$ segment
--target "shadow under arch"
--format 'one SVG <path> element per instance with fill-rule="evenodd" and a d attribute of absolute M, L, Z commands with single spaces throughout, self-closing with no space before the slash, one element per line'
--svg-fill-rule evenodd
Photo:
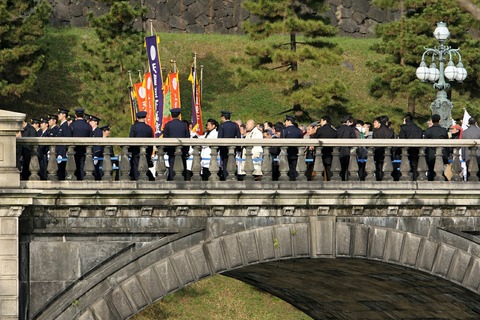
<path fill-rule="evenodd" d="M 245 281 L 278 296 L 315 318 L 334 317 L 349 309 L 346 305 L 331 303 L 339 309 L 325 308 L 325 301 L 337 297 L 355 297 L 355 312 L 368 312 L 394 316 L 402 310 L 413 310 L 409 305 L 430 302 L 434 307 L 425 311 L 429 318 L 435 313 L 437 318 L 447 311 L 439 305 L 458 306 L 453 312 L 461 312 L 465 317 L 478 318 L 480 314 L 478 303 L 480 280 L 478 276 L 480 269 L 480 258 L 459 248 L 400 230 L 351 223 L 313 220 L 309 222 L 277 225 L 247 230 L 208 240 L 206 230 L 174 235 L 146 244 L 130 248 L 84 276 L 62 293 L 37 315 L 33 319 L 127 319 L 168 294 L 212 275 L 223 274 Z M 393 289 L 384 285 L 389 278 L 391 283 L 416 285 L 417 291 L 403 292 L 398 296 L 389 295 Z M 360 275 L 368 270 L 369 283 L 376 289 L 375 294 L 368 290 L 361 291 L 357 296 L 351 295 L 353 288 L 366 289 L 359 281 Z M 285 266 L 295 266 L 291 271 L 303 264 L 302 278 L 285 276 Z M 312 265 L 317 265 L 318 270 L 331 276 L 322 286 L 313 280 L 322 277 L 313 271 Z M 329 294 L 327 289 L 336 283 L 341 284 L 342 290 Z M 403 308 L 387 299 L 402 297 Z M 276 275 L 285 283 L 273 281 L 271 269 L 277 269 Z M 421 317 L 407 312 L 404 317 L 417 318 Z M 420 286 L 419 279 L 432 285 Z M 376 299 L 381 295 L 388 297 L 381 300 Z"/>

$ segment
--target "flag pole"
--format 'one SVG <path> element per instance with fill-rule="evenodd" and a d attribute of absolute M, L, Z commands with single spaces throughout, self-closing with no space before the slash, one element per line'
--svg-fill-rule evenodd
<path fill-rule="evenodd" d="M 143 81 L 142 78 L 141 74 L 141 70 L 138 70 L 139 81 L 142 82 Z"/>
<path fill-rule="evenodd" d="M 201 65 L 200 76 L 200 99 L 202 102 L 203 96 L 203 71 L 204 65 Z"/>
<path fill-rule="evenodd" d="M 133 84 L 131 72 L 129 69 L 128 74 L 129 76 L 130 86 L 134 87 L 133 86 Z"/>

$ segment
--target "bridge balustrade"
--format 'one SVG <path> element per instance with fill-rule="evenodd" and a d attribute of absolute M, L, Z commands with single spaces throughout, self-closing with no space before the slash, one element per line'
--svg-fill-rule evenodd
<path fill-rule="evenodd" d="M 192 174 L 191 181 L 201 183 L 216 182 L 220 180 L 217 174 L 221 165 L 218 153 L 220 147 L 228 147 L 228 160 L 227 169 L 229 173 L 227 181 L 238 180 L 238 166 L 241 162 L 242 172 L 241 179 L 245 181 L 261 180 L 254 183 L 270 182 L 277 179 L 273 174 L 274 166 L 278 165 L 278 181 L 288 181 L 289 165 L 287 151 L 287 147 L 298 147 L 297 181 L 306 181 L 307 166 L 313 164 L 313 173 L 309 180 L 327 182 L 342 181 L 341 173 L 342 169 L 341 162 L 348 158 L 348 167 L 344 168 L 343 180 L 352 181 L 428 181 L 427 149 L 434 150 L 435 162 L 433 169 L 435 182 L 449 180 L 455 182 L 479 180 L 476 152 L 480 140 L 430 140 L 378 139 L 366 140 L 344 139 L 273 139 L 269 140 L 255 139 L 181 139 L 167 138 L 163 139 L 147 138 L 143 139 L 131 138 L 17 138 L 17 146 L 31 149 L 32 156 L 29 165 L 31 175 L 29 180 L 40 180 L 39 172 L 40 168 L 37 152 L 37 146 L 48 146 L 49 151 L 46 180 L 57 181 L 58 164 L 62 161 L 66 161 L 66 180 L 71 181 L 77 180 L 74 174 L 76 167 L 74 157 L 76 146 L 86 146 L 84 180 L 94 182 L 94 173 L 96 161 L 101 161 L 103 174 L 102 181 L 130 181 L 130 147 L 140 147 L 139 165 L 140 181 L 149 181 L 148 171 L 156 173 L 153 183 L 167 180 L 166 172 L 169 161 L 160 161 L 166 157 L 164 147 L 175 147 L 175 160 L 174 165 L 175 181 L 183 181 L 182 147 L 188 146 L 190 150 L 187 165 Z M 331 149 L 331 180 L 326 178 L 324 164 L 322 160 L 325 148 Z M 409 156 L 409 148 L 418 148 L 418 174 L 413 174 Z M 200 176 L 202 160 L 210 160 L 209 169 L 212 174 L 205 182 Z M 381 166 L 383 178 L 377 180 L 376 173 L 379 155 L 374 155 L 384 149 L 384 159 Z M 67 158 L 57 159 L 56 146 L 68 146 Z M 146 156 L 147 147 L 153 147 L 154 151 L 153 161 L 154 167 L 149 169 Z M 252 148 L 256 146 L 264 147 L 262 158 L 253 158 Z M 104 146 L 103 158 L 94 158 L 93 147 Z M 201 156 L 201 149 L 210 146 L 211 152 L 209 159 Z M 462 151 L 471 154 L 467 169 L 462 159 Z M 449 174 L 445 177 L 445 150 L 448 155 Z M 261 162 L 261 179 L 253 166 Z M 306 151 L 309 147 L 313 147 L 313 159 L 308 157 Z M 275 148 L 280 151 L 279 156 L 272 156 L 270 151 Z M 362 147 L 364 156 L 360 157 L 358 151 Z M 344 153 L 347 146 L 350 155 Z M 111 156 L 114 149 L 116 156 Z M 363 170 L 361 175 L 358 170 Z"/>

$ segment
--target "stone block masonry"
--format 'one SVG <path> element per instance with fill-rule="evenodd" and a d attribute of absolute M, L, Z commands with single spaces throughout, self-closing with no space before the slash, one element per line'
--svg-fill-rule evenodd
<path fill-rule="evenodd" d="M 145 22 L 152 19 L 154 28 L 157 32 L 217 33 L 230 34 L 243 34 L 242 23 L 251 18 L 250 13 L 242 7 L 242 0 L 136 0 L 147 8 L 146 17 L 135 22 L 135 26 L 140 30 L 145 27 Z M 359 37 L 374 35 L 374 29 L 377 24 L 398 19 L 398 12 L 383 10 L 371 4 L 371 0 L 329 0 L 325 3 L 330 8 L 323 14 L 333 25 L 338 27 L 339 35 Z M 53 26 L 63 26 L 84 27 L 88 25 L 87 16 L 90 11 L 96 16 L 108 13 L 108 6 L 95 0 L 49 0 L 53 8 L 49 23 Z"/>
<path fill-rule="evenodd" d="M 18 294 L 19 290 L 18 275 L 19 271 L 18 260 L 18 217 L 23 210 L 19 207 L 13 207 L 9 208 L 0 208 L 0 320 L 18 319 Z"/>

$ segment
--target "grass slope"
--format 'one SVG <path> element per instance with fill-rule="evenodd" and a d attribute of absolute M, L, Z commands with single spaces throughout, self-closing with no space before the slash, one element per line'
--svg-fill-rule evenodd
<path fill-rule="evenodd" d="M 284 301 L 234 279 L 223 276 L 213 276 L 169 295 L 162 300 L 148 307 L 142 312 L 131 318 L 133 320 L 181 320 L 185 319 L 206 320 L 221 320 L 225 319 L 240 320 L 283 320 L 287 319 L 306 320 L 311 318 Z"/>
<path fill-rule="evenodd" d="M 236 72 L 238 62 L 244 55 L 244 50 L 250 42 L 246 36 L 236 35 L 202 34 L 159 33 L 162 67 L 165 76 L 170 69 L 170 60 L 176 60 L 180 74 L 181 100 L 184 116 L 189 119 L 191 107 L 191 83 L 187 80 L 194 53 L 197 53 L 198 66 L 203 65 L 203 115 L 204 121 L 210 117 L 218 119 L 220 111 L 226 109 L 234 112 L 233 118 L 245 120 L 252 118 L 258 121 L 280 121 L 284 116 L 277 114 L 291 107 L 283 103 L 280 87 L 269 83 L 248 85 L 244 87 L 239 87 Z M 82 61 L 96 58 L 85 54 L 82 48 L 82 42 L 98 41 L 93 31 L 89 29 L 68 28 L 56 29 L 52 28 L 47 31 L 45 40 L 49 48 L 46 59 L 47 63 L 40 74 L 35 88 L 19 102 L 12 104 L 5 104 L 1 107 L 13 111 L 26 112 L 30 116 L 38 116 L 53 112 L 59 107 L 68 107 L 72 109 L 77 107 L 83 84 L 80 79 Z M 383 57 L 368 49 L 379 39 L 359 39 L 338 37 L 332 39 L 343 51 L 340 64 L 317 68 L 313 68 L 307 64 L 299 63 L 299 68 L 310 72 L 312 81 L 319 82 L 340 79 L 349 87 L 348 99 L 342 109 L 312 111 L 313 118 L 317 118 L 327 113 L 333 116 L 337 123 L 342 115 L 348 113 L 358 118 L 370 121 L 376 116 L 388 114 L 398 123 L 406 108 L 404 97 L 375 99 L 368 94 L 368 85 L 374 75 L 365 65 L 366 59 L 379 59 Z M 113 126 L 112 136 L 127 136 L 128 128 Z M 139 61 L 138 69 L 142 69 L 146 65 L 146 61 Z M 135 81 L 137 70 L 131 70 Z M 436 94 L 432 91 L 432 98 Z M 125 88 L 130 84 L 126 83 Z"/>

